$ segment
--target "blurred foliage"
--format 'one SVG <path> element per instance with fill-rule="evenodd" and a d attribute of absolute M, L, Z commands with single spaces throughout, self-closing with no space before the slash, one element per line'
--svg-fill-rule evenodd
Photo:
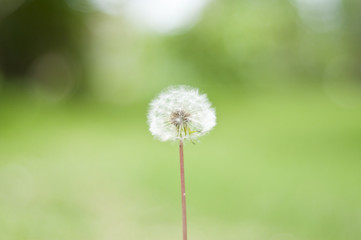
<path fill-rule="evenodd" d="M 322 82 L 324 78 L 324 73 L 330 63 L 341 56 L 348 59 L 353 59 L 355 67 L 360 65 L 359 59 L 360 55 L 356 49 L 359 48 L 359 43 L 354 52 L 348 48 L 350 41 L 361 42 L 357 34 L 359 30 L 357 18 L 361 15 L 344 8 L 342 15 L 348 16 L 339 28 L 326 32 L 320 32 L 314 31 L 300 21 L 296 8 L 287 1 L 226 1 L 215 1 L 208 9 L 201 22 L 189 31 L 177 36 L 169 37 L 166 41 L 168 49 L 186 64 L 190 65 L 205 81 L 211 80 L 215 82 L 253 84 L 259 84 L 274 87 L 286 86 L 295 82 L 318 83 Z M 343 68 L 343 73 L 347 75 L 356 73 Z M 358 29 L 351 30 L 352 26 Z M 359 71 L 357 77 L 361 77 Z M 352 36 L 347 35 L 352 32 Z"/>
<path fill-rule="evenodd" d="M 71 71 L 71 81 L 75 83 L 82 73 L 87 84 L 74 84 L 72 92 L 76 92 L 88 86 L 99 96 L 129 95 L 129 99 L 138 99 L 149 89 L 157 89 L 172 83 L 182 83 L 236 85 L 244 89 L 258 87 L 278 90 L 298 85 L 322 86 L 330 77 L 360 79 L 360 45 L 361 37 L 359 25 L 361 6 L 357 0 L 335 1 L 313 3 L 301 0 L 243 1 L 228 0 L 211 2 L 195 26 L 173 34 L 161 35 L 137 30 L 123 18 L 110 16 L 97 12 L 84 1 L 58 1 L 54 3 L 43 0 L 28 0 L 12 14 L 2 20 L 0 27 L 0 66 L 4 75 L 15 74 L 39 78 L 36 74 L 31 75 L 36 61 L 44 54 L 53 53 L 61 57 Z M 54 77 L 62 68 L 47 76 L 45 82 L 54 82 L 55 88 L 63 83 Z M 334 73 L 335 64 L 338 71 Z M 120 101 L 128 101 L 126 97 Z"/>
<path fill-rule="evenodd" d="M 84 49 L 83 39 L 85 31 L 86 32 L 82 14 L 72 11 L 64 1 L 30 0 L 21 1 L 14 12 L 0 20 L 0 70 L 5 77 L 4 80 L 14 82 L 23 87 L 32 87 L 28 80 L 34 81 L 33 84 L 40 85 L 51 94 L 56 94 L 64 88 L 70 82 L 83 80 L 85 76 L 86 60 L 83 55 Z M 7 1 L 2 3 L 5 7 L 20 1 L 18 0 L 13 2 Z"/>

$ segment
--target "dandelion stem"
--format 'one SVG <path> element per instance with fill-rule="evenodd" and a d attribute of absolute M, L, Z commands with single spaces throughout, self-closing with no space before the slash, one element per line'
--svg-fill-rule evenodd
<path fill-rule="evenodd" d="M 183 141 L 181 139 L 179 144 L 180 158 L 180 166 L 181 184 L 182 202 L 182 210 L 183 236 L 183 240 L 187 240 L 187 228 L 186 209 L 186 199 L 185 186 L 184 167 L 183 145 Z"/>

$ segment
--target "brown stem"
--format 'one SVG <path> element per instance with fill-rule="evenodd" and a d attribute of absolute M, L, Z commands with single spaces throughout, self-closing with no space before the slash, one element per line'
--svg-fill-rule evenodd
<path fill-rule="evenodd" d="M 186 209 L 186 199 L 185 186 L 184 167 L 183 145 L 183 141 L 181 139 L 179 144 L 180 158 L 180 166 L 181 184 L 182 202 L 182 209 L 183 235 L 183 240 L 187 240 L 187 228 Z"/>

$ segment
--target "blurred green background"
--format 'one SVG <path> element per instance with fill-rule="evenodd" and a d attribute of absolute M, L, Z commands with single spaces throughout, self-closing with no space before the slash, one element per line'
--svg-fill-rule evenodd
<path fill-rule="evenodd" d="M 131 0 L 0 0 L 0 240 L 44 240 L 53 239 L 96 240 L 181 239 L 181 209 L 178 144 L 154 141 L 146 123 L 148 104 L 164 87 L 176 84 L 191 85 L 206 93 L 216 109 L 218 125 L 197 144 L 186 143 L 185 154 L 189 239 L 206 240 L 350 240 L 361 239 L 361 32 L 361 2 L 357 0 Z"/>

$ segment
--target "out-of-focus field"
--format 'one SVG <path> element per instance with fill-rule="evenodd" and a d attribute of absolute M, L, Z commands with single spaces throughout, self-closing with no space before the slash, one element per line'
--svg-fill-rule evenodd
<path fill-rule="evenodd" d="M 270 94 L 246 95 L 209 90 L 209 97 L 217 110 L 218 124 L 214 130 L 195 145 L 188 142 L 185 146 L 186 180 L 189 233 L 189 240 L 351 240 L 361 239 L 361 192 L 359 188 L 361 180 L 361 123 L 361 113 L 359 108 L 347 109 L 336 105 L 322 94 L 315 92 L 301 92 Z M 0 98 L 0 239 L 9 240 L 35 239 L 40 240 L 121 240 L 155 239 L 160 240 L 181 239 L 181 213 L 178 147 L 176 143 L 164 143 L 154 140 L 148 131 L 146 123 L 147 101 L 123 106 L 82 101 L 53 105 L 41 104 L 24 96 L 7 95 Z"/>

